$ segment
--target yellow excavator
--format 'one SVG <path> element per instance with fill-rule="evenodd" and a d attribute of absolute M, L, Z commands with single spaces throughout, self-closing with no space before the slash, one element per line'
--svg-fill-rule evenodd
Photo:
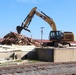
<path fill-rule="evenodd" d="M 70 41 L 74 41 L 74 34 L 71 32 L 62 32 L 57 30 L 56 25 L 52 18 L 51 18 L 45 14 L 45 13 L 41 11 L 39 12 L 37 11 L 37 7 L 34 7 L 27 16 L 22 23 L 21 26 L 17 26 L 16 29 L 18 34 L 20 34 L 23 29 L 29 31 L 30 32 L 30 30 L 28 28 L 28 27 L 34 16 L 35 15 L 39 16 L 41 18 L 49 24 L 52 29 L 52 30 L 51 32 L 50 30 L 49 37 L 50 42 L 46 43 L 47 46 L 58 46 L 58 42 L 59 43 L 63 45 L 68 44 L 70 45 L 69 41 L 70 43 Z"/>

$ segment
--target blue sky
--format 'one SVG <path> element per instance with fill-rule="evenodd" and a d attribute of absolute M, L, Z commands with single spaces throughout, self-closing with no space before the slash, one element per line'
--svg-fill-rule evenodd
<path fill-rule="evenodd" d="M 21 25 L 21 24 L 25 17 L 26 17 L 33 7 L 37 7 L 38 9 L 42 11 L 46 14 L 53 19 L 56 24 L 58 30 L 61 30 L 62 32 L 66 31 L 70 31 L 74 33 L 75 35 L 76 33 L 76 0 L 0 0 L 0 36 L 1 38 L 5 36 L 5 35 L 11 31 L 14 32 L 16 32 L 16 27 L 17 25 Z M 28 32 L 23 30 L 21 34 L 29 37 L 33 36 L 31 37 L 33 38 L 40 39 L 41 37 L 41 27 L 45 27 L 43 29 L 43 39 L 48 39 L 49 33 L 52 30 L 48 23 L 47 23 L 44 21 L 39 17 L 35 15 L 28 29 L 32 30 L 31 31 L 31 33 Z"/>

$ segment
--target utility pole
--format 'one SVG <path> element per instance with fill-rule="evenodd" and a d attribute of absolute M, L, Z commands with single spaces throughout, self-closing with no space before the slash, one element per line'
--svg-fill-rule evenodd
<path fill-rule="evenodd" d="M 43 35 L 43 28 L 45 27 L 41 27 L 41 43 L 42 45 Z"/>

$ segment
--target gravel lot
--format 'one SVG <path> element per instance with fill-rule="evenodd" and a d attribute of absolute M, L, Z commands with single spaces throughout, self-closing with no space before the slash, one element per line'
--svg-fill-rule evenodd
<path fill-rule="evenodd" d="M 39 62 L 41 63 L 35 63 L 24 65 L 13 66 L 5 67 L 0 68 L 0 75 L 76 75 L 76 63 L 75 62 L 73 63 L 52 63 L 46 62 L 48 63 L 44 62 L 46 63 L 42 62 L 44 63 Z"/>

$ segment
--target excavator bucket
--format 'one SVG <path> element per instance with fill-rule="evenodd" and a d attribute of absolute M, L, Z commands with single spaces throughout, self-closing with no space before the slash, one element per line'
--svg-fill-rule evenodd
<path fill-rule="evenodd" d="M 18 34 L 20 34 L 23 29 L 29 32 L 32 32 L 30 30 L 20 26 L 17 26 L 16 29 Z"/>
<path fill-rule="evenodd" d="M 16 29 L 18 34 L 20 34 L 23 29 L 23 27 L 19 26 L 17 26 Z"/>

